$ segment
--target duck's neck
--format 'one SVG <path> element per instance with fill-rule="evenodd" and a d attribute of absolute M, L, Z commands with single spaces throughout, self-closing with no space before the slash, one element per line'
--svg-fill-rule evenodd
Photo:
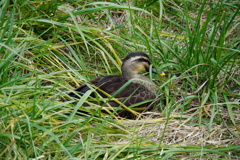
<path fill-rule="evenodd" d="M 122 74 L 125 79 L 128 80 L 135 78 L 140 79 L 147 81 L 151 82 L 149 81 L 151 80 L 147 77 L 141 74 L 140 74 L 132 68 L 131 68 L 133 66 L 123 66 L 122 70 Z M 123 68 L 125 67 L 130 67 L 130 68 Z"/>
<path fill-rule="evenodd" d="M 122 74 L 125 79 L 128 80 L 135 78 L 139 78 L 140 76 L 136 70 L 135 72 L 133 68 L 130 68 L 133 66 L 123 66 L 122 69 Z"/>
<path fill-rule="evenodd" d="M 155 89 L 156 88 L 154 84 L 150 82 L 152 81 L 147 77 L 138 73 L 139 72 L 133 72 L 135 71 L 130 68 L 122 68 L 122 74 L 125 80 L 127 80 L 127 81 L 134 78 L 138 79 L 142 79 L 140 80 L 134 80 L 132 83 L 138 84 L 145 87 L 147 89 L 152 93 L 155 93 L 156 92 Z"/>

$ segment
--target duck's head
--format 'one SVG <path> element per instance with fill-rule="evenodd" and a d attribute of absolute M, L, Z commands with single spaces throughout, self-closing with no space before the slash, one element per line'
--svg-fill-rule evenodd
<path fill-rule="evenodd" d="M 140 52 L 133 52 L 129 54 L 128 54 L 124 60 L 123 59 L 122 71 L 123 77 L 127 79 L 128 80 L 134 78 L 139 78 L 140 74 L 138 73 L 142 72 L 149 71 L 150 66 L 151 64 L 151 60 L 150 62 L 149 56 L 144 53 Z M 166 75 L 161 71 L 158 71 L 155 69 L 153 67 L 151 71 L 154 73 L 158 73 L 162 76 Z"/>

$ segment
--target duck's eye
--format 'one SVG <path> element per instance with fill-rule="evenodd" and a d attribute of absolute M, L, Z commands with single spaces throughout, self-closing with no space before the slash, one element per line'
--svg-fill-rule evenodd
<path fill-rule="evenodd" d="M 143 72 L 147 71 L 148 67 L 148 64 L 144 63 L 138 63 L 136 66 L 136 70 L 139 72 Z"/>

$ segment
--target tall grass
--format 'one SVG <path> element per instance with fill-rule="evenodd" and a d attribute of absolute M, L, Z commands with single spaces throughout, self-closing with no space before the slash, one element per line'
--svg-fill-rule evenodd
<path fill-rule="evenodd" d="M 0 2 L 0 114 L 0 159 L 27 159 L 31 158 L 54 159 L 145 159 L 159 159 L 202 158 L 211 159 L 213 156 L 220 159 L 239 159 L 239 152 L 239 101 L 239 1 L 209 1 L 205 0 L 194 2 L 180 0 L 174 1 L 169 0 L 161 1 L 118 1 L 112 0 L 107 2 L 97 1 L 40 1 L 14 1 L 6 0 Z M 68 98 L 67 93 L 76 87 L 97 76 L 121 73 L 121 59 L 128 53 L 136 50 L 149 53 L 155 67 L 167 72 L 167 78 L 162 78 L 152 75 L 158 86 L 158 93 L 160 101 L 156 108 L 161 114 L 152 118 L 135 121 L 104 117 L 95 105 L 96 112 L 92 115 L 78 116 L 77 111 L 81 104 L 88 101 L 89 92 L 78 101 Z M 189 138 L 195 136 L 188 128 L 192 126 L 205 128 L 208 132 L 190 145 L 181 141 L 172 142 L 177 136 L 169 137 L 174 130 L 172 122 L 177 122 L 177 128 L 185 127 L 184 133 L 188 131 Z M 215 133 L 221 133 L 220 140 L 216 142 Z"/>

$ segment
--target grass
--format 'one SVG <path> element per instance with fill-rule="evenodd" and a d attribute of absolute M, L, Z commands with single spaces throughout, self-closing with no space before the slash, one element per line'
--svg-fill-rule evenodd
<path fill-rule="evenodd" d="M 131 159 L 239 159 L 240 120 L 239 89 L 239 39 L 239 1 L 212 1 L 203 0 L 199 1 L 171 0 L 145 2 L 136 0 L 120 1 L 112 0 L 107 2 L 99 1 L 47 1 L 32 1 L 28 0 L 16 1 L 5 0 L 0 2 L 0 107 L 0 159 Z M 91 115 L 85 116 L 77 116 L 77 111 L 81 104 L 88 101 L 89 92 L 73 105 L 74 100 L 67 97 L 68 93 L 81 84 L 98 76 L 120 73 L 121 59 L 128 53 L 134 51 L 142 51 L 148 53 L 153 61 L 153 65 L 167 73 L 165 79 L 152 75 L 158 87 L 159 103 L 154 111 L 146 113 L 143 119 L 131 120 L 118 118 L 104 117 L 96 105 L 96 112 Z"/>

